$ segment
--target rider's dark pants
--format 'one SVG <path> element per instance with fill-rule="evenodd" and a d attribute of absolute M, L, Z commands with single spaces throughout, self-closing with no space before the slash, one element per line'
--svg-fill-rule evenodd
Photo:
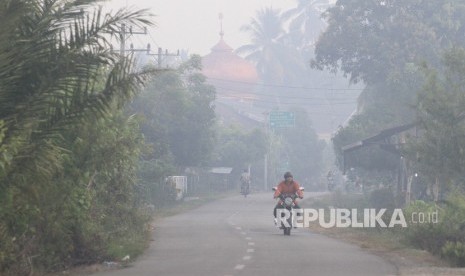
<path fill-rule="evenodd" d="M 285 207 L 279 203 L 274 207 L 273 214 L 276 219 L 277 215 L 277 211 L 278 207 L 280 209 L 284 209 Z M 301 209 L 301 207 L 297 204 L 292 208 L 295 209 Z"/>
<path fill-rule="evenodd" d="M 248 193 L 250 188 L 250 185 L 247 183 L 242 183 L 241 186 L 241 193 L 246 192 Z"/>

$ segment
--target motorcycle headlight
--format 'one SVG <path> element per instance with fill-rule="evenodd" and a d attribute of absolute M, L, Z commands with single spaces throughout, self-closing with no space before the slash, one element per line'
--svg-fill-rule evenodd
<path fill-rule="evenodd" d="M 293 201 L 294 200 L 290 197 L 286 197 L 284 201 L 285 205 L 290 206 L 292 205 Z"/>

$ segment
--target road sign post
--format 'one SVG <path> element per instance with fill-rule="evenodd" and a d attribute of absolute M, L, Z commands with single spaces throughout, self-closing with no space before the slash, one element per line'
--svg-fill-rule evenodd
<path fill-rule="evenodd" d="M 294 127 L 295 125 L 295 115 L 293 112 L 283 111 L 271 111 L 269 115 L 269 122 L 270 128 L 274 129 L 279 128 L 283 128 Z"/>

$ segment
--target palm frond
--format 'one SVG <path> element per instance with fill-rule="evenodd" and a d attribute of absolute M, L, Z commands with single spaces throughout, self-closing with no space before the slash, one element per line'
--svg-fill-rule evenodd
<path fill-rule="evenodd" d="M 92 5 L 99 1 L 83 0 L 19 0 L 3 2 L 0 6 L 0 15 L 5 15 L 0 31 L 0 120 L 4 120 L 6 132 L 0 146 L 19 142 L 17 155 L 9 171 L 18 169 L 21 164 L 31 163 L 26 170 L 36 170 L 37 174 L 46 176 L 50 173 L 43 164 L 57 164 L 51 168 L 58 169 L 63 151 L 58 145 L 63 131 L 84 122 L 91 122 L 94 117 L 103 117 L 114 104 L 121 106 L 137 92 L 143 83 L 146 72 L 136 72 L 133 66 L 133 59 L 120 56 L 111 51 L 110 32 L 119 30 L 121 24 L 133 24 L 139 26 L 150 25 L 150 14 L 145 10 L 134 11 L 120 10 L 114 15 L 102 15 L 102 10 Z M 50 149 L 43 152 L 42 148 Z"/>

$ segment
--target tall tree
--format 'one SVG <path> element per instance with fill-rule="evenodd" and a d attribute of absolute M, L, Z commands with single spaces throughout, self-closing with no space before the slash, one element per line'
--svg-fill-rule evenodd
<path fill-rule="evenodd" d="M 317 182 L 323 168 L 322 163 L 323 156 L 322 155 L 325 145 L 324 141 L 319 139 L 314 129 L 306 111 L 298 108 L 294 108 L 293 111 L 295 114 L 295 127 L 291 128 L 278 129 L 275 131 L 278 136 L 282 137 L 282 143 L 281 152 L 278 157 L 278 166 L 284 162 L 288 162 L 288 168 L 303 181 L 305 180 L 309 183 L 313 183 Z M 280 172 L 279 175 L 280 177 L 283 172 Z"/>
<path fill-rule="evenodd" d="M 206 78 L 200 72 L 201 60 L 199 56 L 194 55 L 176 71 L 167 71 L 157 76 L 147 87 L 140 97 L 136 99 L 132 107 L 134 111 L 140 113 L 144 118 L 142 129 L 148 142 L 153 144 L 154 150 L 149 159 L 158 159 L 164 157 L 172 156 L 176 166 L 197 166 L 207 163 L 212 149 L 212 145 L 214 137 L 214 127 L 215 117 L 213 101 L 215 97 L 215 91 L 213 87 L 205 83 Z"/>
<path fill-rule="evenodd" d="M 298 65 L 302 67 L 302 60 L 299 59 L 300 56 L 283 40 L 285 34 L 284 25 L 284 20 L 281 16 L 280 11 L 270 8 L 258 10 L 255 18 L 251 19 L 250 23 L 242 27 L 242 30 L 250 34 L 252 43 L 241 47 L 236 52 L 247 54 L 246 58 L 256 63 L 256 65 L 260 78 L 265 82 L 280 85 L 294 78 L 293 74 L 289 70 L 289 65 Z"/>
<path fill-rule="evenodd" d="M 263 159 L 266 152 L 267 154 L 269 141 L 264 132 L 258 129 L 255 129 L 247 132 L 243 131 L 237 127 L 232 126 L 228 128 L 219 128 L 218 138 L 217 139 L 212 162 L 216 166 L 230 166 L 241 172 L 243 168 L 247 168 L 247 166 Z"/>
<path fill-rule="evenodd" d="M 417 112 L 417 119 L 419 123 L 419 137 L 410 139 L 410 147 L 407 152 L 415 167 L 421 175 L 425 176 L 430 183 L 441 185 L 442 189 L 457 185 L 464 189 L 463 176 L 465 169 L 465 67 L 465 50 L 461 48 L 454 48 L 443 56 L 444 70 L 437 70 L 429 69 L 425 70 L 428 79 L 418 97 Z"/>
<path fill-rule="evenodd" d="M 327 25 L 320 15 L 329 7 L 329 2 L 326 0 L 298 0 L 298 6 L 283 13 L 283 19 L 290 20 L 289 31 L 289 36 L 294 45 L 298 45 L 300 49 L 311 49 L 313 52 L 313 46 L 317 39 L 320 33 L 324 30 Z"/>
<path fill-rule="evenodd" d="M 142 75 L 133 72 L 131 61 L 112 52 L 106 33 L 118 33 L 121 24 L 125 22 L 137 25 L 148 24 L 145 11 L 134 12 L 121 10 L 114 15 L 103 16 L 101 10 L 88 11 L 89 7 L 97 1 L 43 1 L 25 0 L 23 1 L 4 1 L 0 7 L 0 15 L 5 23 L 1 30 L 0 55 L 0 120 L 4 121 L 5 138 L 2 142 L 5 149 L 11 157 L 0 161 L 4 165 L 0 175 L 6 175 L 17 169 L 36 171 L 40 175 L 50 175 L 52 170 L 58 168 L 62 152 L 56 143 L 61 130 L 72 125 L 76 125 L 93 116 L 101 116 L 114 103 L 121 104 L 132 96 L 142 82 Z M 99 85 L 103 80 L 107 80 L 104 85 Z"/>
<path fill-rule="evenodd" d="M 280 85 L 283 81 L 285 72 L 284 68 L 285 61 L 282 59 L 283 45 L 280 41 L 284 33 L 283 24 L 279 11 L 271 8 L 267 8 L 257 11 L 256 18 L 251 19 L 250 23 L 242 27 L 243 31 L 250 33 L 252 42 L 252 44 L 242 46 L 236 51 L 239 53 L 247 53 L 247 58 L 255 62 L 256 62 L 259 75 L 263 80 L 268 81 L 274 80 Z"/>
<path fill-rule="evenodd" d="M 16 275 L 26 272 L 10 270 L 14 267 L 21 268 L 34 264 L 51 269 L 58 269 L 57 265 L 71 264 L 71 257 L 81 256 L 78 251 L 92 243 L 91 237 L 102 237 L 95 230 L 79 223 L 85 221 L 84 217 L 97 214 L 88 212 L 90 198 L 108 207 L 113 203 L 122 202 L 123 208 L 114 208 L 114 210 L 130 209 L 135 207 L 130 199 L 105 202 L 90 196 L 94 173 L 113 189 L 133 188 L 134 182 L 133 167 L 138 150 L 137 127 L 129 123 L 127 128 L 117 129 L 110 121 L 102 122 L 125 103 L 142 86 L 145 74 L 133 70 L 132 59 L 122 57 L 111 50 L 109 35 L 118 33 L 122 23 L 144 26 L 150 23 L 147 11 L 122 10 L 104 16 L 94 0 L 7 0 L 0 3 L 0 17 L 2 21 L 0 28 L 0 191 L 0 275 L 8 271 Z M 122 153 L 114 160 L 105 159 L 107 167 L 102 168 L 103 163 L 88 161 L 94 166 L 88 166 L 74 161 L 81 158 L 87 160 L 91 156 L 81 156 L 73 143 L 89 142 L 79 129 L 87 129 L 98 138 L 107 134 L 114 145 L 127 137 L 126 144 L 114 149 L 114 154 Z M 91 126 L 100 124 L 103 128 L 97 133 Z M 107 254 L 99 249 L 93 252 L 102 255 Z M 102 150 L 99 156 L 104 158 L 107 151 Z M 108 219 L 113 218 L 111 213 L 104 212 Z M 102 144 L 95 142 L 94 147 L 99 148 Z"/>
<path fill-rule="evenodd" d="M 442 49 L 455 45 L 461 45 L 464 41 L 463 32 L 465 20 L 465 1 L 460 0 L 434 1 L 421 0 L 391 1 L 373 0 L 369 1 L 355 0 L 339 0 L 334 7 L 330 8 L 325 15 L 329 25 L 327 29 L 318 41 L 316 48 L 316 55 L 313 65 L 319 68 L 327 68 L 334 71 L 339 69 L 351 78 L 354 82 L 362 80 L 368 84 L 377 83 L 403 68 L 405 63 L 412 63 L 426 60 L 433 65 L 438 65 L 441 48 Z"/>
<path fill-rule="evenodd" d="M 366 127 L 359 128 L 358 117 L 353 117 L 347 127 L 359 132 L 358 136 L 375 134 L 382 129 L 414 120 L 413 106 L 415 102 L 416 95 L 423 83 L 423 77 L 420 73 L 419 64 L 425 61 L 432 67 L 439 67 L 441 52 L 454 45 L 462 45 L 465 41 L 462 34 L 465 26 L 465 1 L 427 1 L 423 0 L 391 1 L 357 1 L 340 0 L 324 14 L 329 24 L 317 43 L 312 65 L 316 68 L 334 71 L 340 70 L 354 82 L 363 81 L 367 86 L 359 99 L 359 114 L 370 122 L 366 124 L 376 126 L 370 130 Z M 343 135 L 345 131 L 341 131 L 337 134 Z M 384 120 L 391 117 L 390 121 Z M 374 117 L 373 112 L 378 113 Z"/>

